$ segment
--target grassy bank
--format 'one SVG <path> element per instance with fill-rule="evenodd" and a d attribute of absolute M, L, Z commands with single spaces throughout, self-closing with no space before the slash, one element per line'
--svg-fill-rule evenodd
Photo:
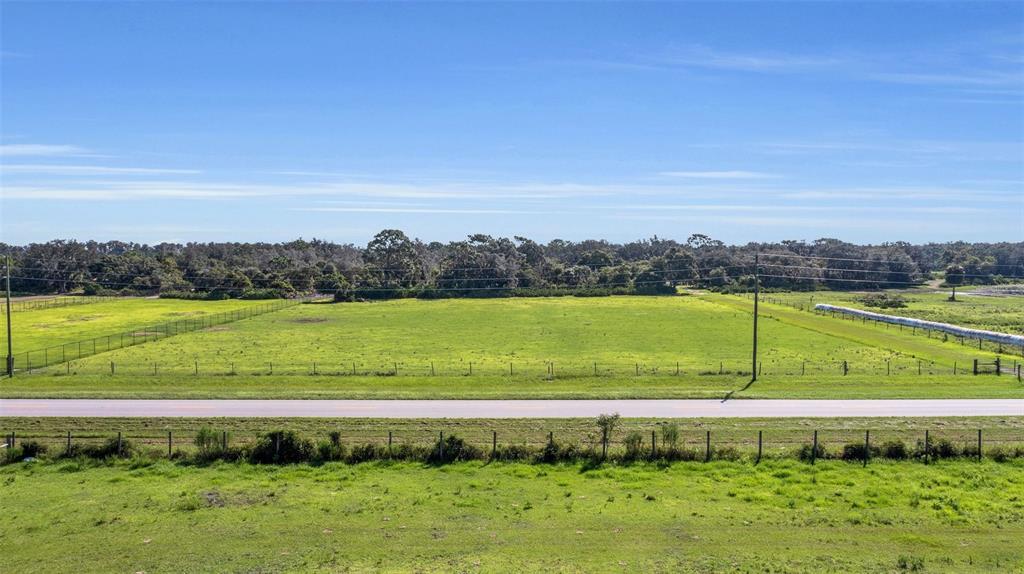
<path fill-rule="evenodd" d="M 275 467 L 223 464 L 190 469 L 168 462 L 124 462 L 101 466 L 73 462 L 13 465 L 1 468 L 6 516 L 0 524 L 0 536 L 8 543 L 0 558 L 0 570 L 12 572 L 140 572 L 451 571 L 708 572 L 712 571 L 1011 572 L 1024 568 L 1024 468 L 1018 464 L 947 462 L 931 465 L 881 462 L 865 469 L 845 462 L 823 462 L 813 467 L 793 461 L 771 461 L 756 467 L 726 462 L 601 467 L 585 471 L 578 466 L 463 463 L 439 468 L 407 463 Z"/>

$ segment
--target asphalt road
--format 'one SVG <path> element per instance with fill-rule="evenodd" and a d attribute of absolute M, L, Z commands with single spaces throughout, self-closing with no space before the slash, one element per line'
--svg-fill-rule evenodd
<path fill-rule="evenodd" d="M 721 417 L 732 418 L 773 417 L 923 417 L 952 416 L 1024 416 L 1024 399 L 848 400 L 734 400 L 723 402 L 716 400 L 95 400 L 1 399 L 0 417 L 307 417 L 376 418 L 543 418 L 594 417 L 599 414 L 617 412 L 626 417 L 681 418 Z"/>

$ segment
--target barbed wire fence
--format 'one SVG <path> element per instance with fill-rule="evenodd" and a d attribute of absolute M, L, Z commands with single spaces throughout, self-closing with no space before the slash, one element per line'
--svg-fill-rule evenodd
<path fill-rule="evenodd" d="M 221 358 L 211 354 L 180 360 L 126 361 L 70 360 L 44 367 L 26 368 L 25 374 L 65 376 L 110 375 L 154 376 L 171 375 L 200 377 L 239 376 L 387 377 L 431 378 L 436 377 L 497 377 L 515 380 L 600 379 L 695 377 L 747 377 L 751 375 L 749 362 L 745 358 L 731 357 L 721 360 L 636 360 L 550 361 L 524 359 L 446 360 L 381 358 L 368 360 L 362 357 L 349 360 L 330 359 L 302 361 L 261 360 Z M 1008 372 L 1019 381 L 1024 380 L 1024 363 L 1016 360 L 1004 364 L 983 361 L 940 363 L 933 360 L 914 359 L 858 360 L 833 360 L 769 359 L 758 364 L 758 376 L 820 376 L 839 377 L 862 375 L 895 377 L 1004 375 Z"/>
<path fill-rule="evenodd" d="M 51 298 L 16 301 L 11 301 L 11 310 L 16 313 L 21 312 L 57 308 L 70 306 L 90 304 L 113 299 L 96 296 L 57 296 Z M 4 315 L 8 313 L 6 301 L 0 300 L 0 315 Z"/>
<path fill-rule="evenodd" d="M 756 462 L 765 459 L 798 457 L 813 464 L 815 459 L 838 458 L 868 461 L 868 457 L 916 459 L 926 463 L 944 458 L 994 458 L 998 460 L 1024 457 L 1024 436 L 1019 428 L 861 429 L 706 429 L 680 428 L 670 423 L 625 426 L 606 439 L 597 428 L 546 428 L 542 424 L 531 430 L 475 425 L 471 426 L 419 425 L 415 428 L 404 426 L 389 427 L 385 423 L 363 429 L 351 428 L 331 432 L 329 428 L 295 431 L 300 438 L 315 441 L 331 440 L 353 451 L 361 447 L 372 447 L 373 458 L 387 458 L 392 451 L 404 447 L 428 448 L 443 444 L 444 436 L 457 437 L 473 447 L 484 457 L 496 457 L 500 451 L 512 451 L 524 458 L 535 458 L 547 445 L 556 444 L 565 449 L 570 448 L 581 459 L 606 449 L 613 456 L 632 453 L 637 460 L 655 459 L 682 454 L 679 460 L 742 460 Z M 9 449 L 30 441 L 41 445 L 52 456 L 63 456 L 93 447 L 117 444 L 117 452 L 109 455 L 137 455 L 173 458 L 194 454 L 198 449 L 196 438 L 200 433 L 217 438 L 215 447 L 225 450 L 250 448 L 269 433 L 291 430 L 280 427 L 233 429 L 229 427 L 219 428 L 214 424 L 201 430 L 193 426 L 118 430 L 67 430 L 62 432 L 27 430 L 5 430 L 2 446 Z M 899 450 L 895 455 L 883 455 L 889 449 Z M 673 433 L 664 432 L 669 425 L 676 427 Z"/>

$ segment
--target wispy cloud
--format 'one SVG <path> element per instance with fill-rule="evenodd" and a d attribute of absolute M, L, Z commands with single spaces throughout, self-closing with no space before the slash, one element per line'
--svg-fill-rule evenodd
<path fill-rule="evenodd" d="M 0 172 L 18 174 L 89 176 L 96 175 L 171 175 L 198 174 L 203 172 L 198 170 L 184 169 L 125 167 L 78 165 L 41 164 L 12 164 L 4 165 L 0 164 Z"/>
<path fill-rule="evenodd" d="M 782 176 L 776 174 L 754 171 L 730 170 L 732 171 L 669 171 L 661 172 L 657 175 L 668 177 L 679 178 L 704 179 L 775 179 Z"/>
<path fill-rule="evenodd" d="M 65 156 L 82 156 L 91 155 L 89 151 L 78 146 L 72 145 L 32 144 L 0 144 L 0 156 L 8 157 L 17 156 L 44 156 L 48 157 Z"/>
<path fill-rule="evenodd" d="M 543 212 L 507 209 L 484 209 L 462 208 L 423 208 L 401 207 L 297 207 L 288 209 L 292 211 L 321 212 L 360 213 L 426 214 L 499 214 L 503 215 L 518 214 L 538 214 L 551 212 Z"/>

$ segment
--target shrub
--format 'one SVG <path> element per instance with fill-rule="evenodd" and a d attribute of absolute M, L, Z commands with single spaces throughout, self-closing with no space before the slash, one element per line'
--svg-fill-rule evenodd
<path fill-rule="evenodd" d="M 365 444 L 353 446 L 346 460 L 351 463 L 359 463 L 372 461 L 383 457 L 384 454 L 380 448 L 373 444 Z M 402 459 L 407 457 L 398 457 Z"/>
<path fill-rule="evenodd" d="M 632 431 L 622 440 L 626 450 L 624 457 L 625 460 L 630 461 L 638 460 L 644 456 L 643 448 L 644 436 L 640 431 Z"/>
<path fill-rule="evenodd" d="M 562 454 L 558 445 L 553 439 L 549 439 L 536 458 L 537 461 L 543 463 L 555 463 L 562 459 Z"/>
<path fill-rule="evenodd" d="M 840 457 L 844 461 L 863 461 L 866 453 L 871 458 L 879 457 L 883 450 L 875 446 L 866 447 L 864 443 L 849 443 L 844 445 Z"/>
<path fill-rule="evenodd" d="M 803 444 L 799 450 L 797 455 L 799 460 L 807 462 L 813 459 L 826 459 L 827 453 L 823 445 L 818 443 L 816 450 L 812 444 Z"/>
<path fill-rule="evenodd" d="M 526 461 L 534 458 L 535 455 L 534 450 L 525 445 L 499 445 L 490 458 L 497 461 L 512 462 Z"/>
<path fill-rule="evenodd" d="M 480 450 L 472 445 L 466 444 L 464 440 L 454 435 L 450 435 L 439 441 L 427 458 L 427 462 L 431 464 L 444 464 L 453 462 L 470 460 L 482 458 Z"/>
<path fill-rule="evenodd" d="M 903 460 L 908 458 L 908 450 L 906 446 L 902 441 L 894 440 L 890 440 L 882 444 L 880 453 L 882 457 L 895 460 Z"/>
<path fill-rule="evenodd" d="M 865 305 L 870 307 L 881 308 L 902 308 L 906 307 L 906 299 L 898 294 L 877 293 L 865 295 L 858 300 Z"/>
<path fill-rule="evenodd" d="M 661 433 L 662 445 L 669 450 L 675 449 L 679 438 L 679 428 L 677 424 L 673 423 L 669 423 L 661 426 Z"/>
<path fill-rule="evenodd" d="M 339 443 L 328 440 L 329 441 L 320 441 L 316 446 L 315 460 L 319 462 L 340 461 L 345 459 L 345 447 Z"/>
<path fill-rule="evenodd" d="M 922 558 L 914 556 L 909 556 L 901 555 L 897 560 L 897 567 L 900 571 L 907 572 L 916 572 L 924 570 L 924 562 Z"/>
<path fill-rule="evenodd" d="M 310 460 L 313 449 L 312 443 L 307 439 L 300 438 L 294 431 L 279 430 L 263 434 L 258 439 L 250 454 L 250 458 L 253 463 L 262 464 L 278 463 L 291 464 Z"/>
<path fill-rule="evenodd" d="M 36 458 L 40 455 L 45 453 L 47 449 L 46 445 L 40 443 L 32 440 L 26 440 L 21 442 L 20 447 L 21 455 L 22 459 L 27 458 Z"/>

